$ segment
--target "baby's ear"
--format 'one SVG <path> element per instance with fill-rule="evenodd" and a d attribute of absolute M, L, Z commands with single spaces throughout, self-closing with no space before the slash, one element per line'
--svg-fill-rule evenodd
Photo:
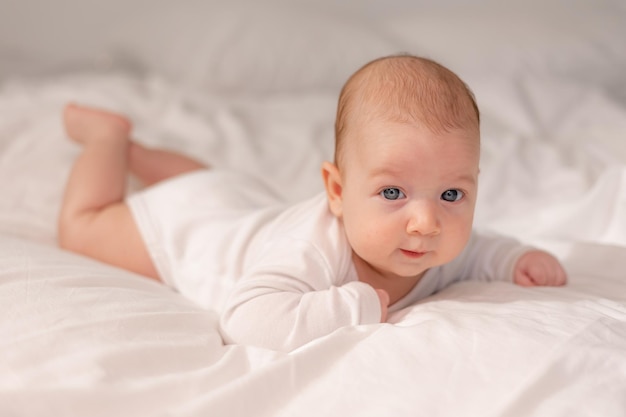
<path fill-rule="evenodd" d="M 342 188 L 341 177 L 338 168 L 335 164 L 326 161 L 322 165 L 322 175 L 327 195 L 330 210 L 336 217 L 341 218 L 342 214 Z"/>

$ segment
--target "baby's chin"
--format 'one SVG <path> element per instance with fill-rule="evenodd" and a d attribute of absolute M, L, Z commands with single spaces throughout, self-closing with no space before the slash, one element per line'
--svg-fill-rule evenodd
<path fill-rule="evenodd" d="M 388 273 L 403 278 L 413 278 L 420 277 L 429 270 L 449 263 L 459 256 L 462 251 L 457 252 L 459 253 L 450 253 L 443 257 L 438 256 L 434 253 L 426 254 L 421 265 L 395 265 L 390 267 Z"/>
<path fill-rule="evenodd" d="M 385 272 L 387 276 L 394 276 L 400 279 L 414 279 L 419 278 L 431 268 L 433 267 L 431 266 L 427 267 L 417 268 L 393 267 L 386 271 Z"/>

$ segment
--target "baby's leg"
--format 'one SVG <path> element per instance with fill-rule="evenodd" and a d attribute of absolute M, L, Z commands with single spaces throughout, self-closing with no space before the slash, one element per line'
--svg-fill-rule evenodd
<path fill-rule="evenodd" d="M 67 183 L 59 220 L 59 243 L 62 247 L 158 280 L 158 276 L 129 209 L 124 200 L 128 170 L 129 138 L 131 123 L 123 116 L 95 109 L 70 105 L 64 111 L 64 124 L 69 137 L 83 145 L 83 150 L 74 165 Z"/>
<path fill-rule="evenodd" d="M 148 148 L 134 142 L 130 143 L 130 158 L 129 163 L 131 172 L 136 175 L 143 184 L 147 186 L 177 175 L 201 169 L 205 169 L 208 167 L 198 161 L 184 155 L 175 152 L 159 149 L 154 149 Z"/>

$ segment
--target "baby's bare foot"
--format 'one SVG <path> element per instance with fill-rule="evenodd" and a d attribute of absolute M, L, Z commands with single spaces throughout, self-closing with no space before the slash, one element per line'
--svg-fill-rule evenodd
<path fill-rule="evenodd" d="M 73 104 L 69 104 L 65 107 L 63 118 L 65 129 L 69 137 L 75 141 L 83 144 L 94 141 L 105 140 L 128 140 L 132 126 L 131 122 L 125 116 L 91 107 L 86 107 Z"/>

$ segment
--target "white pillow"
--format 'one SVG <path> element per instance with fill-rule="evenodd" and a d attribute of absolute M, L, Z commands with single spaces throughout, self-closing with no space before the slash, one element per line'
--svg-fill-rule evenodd
<path fill-rule="evenodd" d="M 42 5 L 36 12 L 26 3 L 16 3 L 12 14 L 0 14 L 0 40 L 0 57 L 8 62 L 0 68 L 0 77 L 49 74 L 53 72 L 122 70 L 134 73 L 148 72 L 162 75 L 174 82 L 193 88 L 232 93 L 295 92 L 314 89 L 338 89 L 353 71 L 375 57 L 398 52 L 398 47 L 379 33 L 374 23 L 357 13 L 362 6 L 358 4 L 343 7 L 330 3 L 320 5 L 315 1 L 265 0 L 261 3 L 250 0 L 155 0 L 148 3 L 137 0 L 113 0 L 99 3 L 65 0 L 57 7 Z"/>
<path fill-rule="evenodd" d="M 134 57 L 139 63 L 156 70 L 178 83 L 192 87 L 221 92 L 259 93 L 264 92 L 298 92 L 323 89 L 339 90 L 350 74 L 368 61 L 377 57 L 398 52 L 399 47 L 381 35 L 373 24 L 365 20 L 272 3 L 254 4 L 247 2 L 194 4 L 185 2 L 156 5 L 146 10 L 139 23 L 131 22 L 117 29 L 116 36 L 120 45 L 119 56 Z"/>

